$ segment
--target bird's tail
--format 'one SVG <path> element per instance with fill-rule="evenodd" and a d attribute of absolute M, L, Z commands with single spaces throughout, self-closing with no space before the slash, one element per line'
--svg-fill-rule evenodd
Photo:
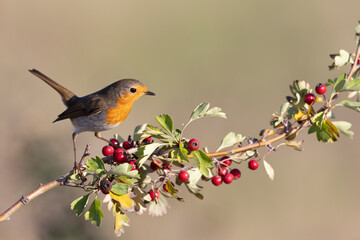
<path fill-rule="evenodd" d="M 77 96 L 73 93 L 73 92 L 64 87 L 48 77 L 42 73 L 35 69 L 32 69 L 28 71 L 30 72 L 41 79 L 53 88 L 60 94 L 65 105 L 68 105 L 70 99 Z"/>

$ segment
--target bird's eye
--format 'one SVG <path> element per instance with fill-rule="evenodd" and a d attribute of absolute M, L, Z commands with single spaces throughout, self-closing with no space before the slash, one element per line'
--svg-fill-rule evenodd
<path fill-rule="evenodd" d="M 135 93 L 137 91 L 136 88 L 130 88 L 130 92 Z"/>

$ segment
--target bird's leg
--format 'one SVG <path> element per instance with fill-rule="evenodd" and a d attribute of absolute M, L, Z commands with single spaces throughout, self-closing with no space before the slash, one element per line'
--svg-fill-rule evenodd
<path fill-rule="evenodd" d="M 108 140 L 106 139 L 101 136 L 100 132 L 95 132 L 95 137 L 96 137 L 110 144 L 113 144 Z"/>
<path fill-rule="evenodd" d="M 74 158 L 74 169 L 75 171 L 79 171 L 79 169 L 80 171 L 79 166 L 76 160 L 76 139 L 78 135 L 78 133 L 74 132 L 72 135 L 73 144 Z"/>

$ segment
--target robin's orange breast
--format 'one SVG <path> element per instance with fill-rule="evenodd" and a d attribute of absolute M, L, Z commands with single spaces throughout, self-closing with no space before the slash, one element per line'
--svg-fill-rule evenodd
<path fill-rule="evenodd" d="M 108 109 L 106 115 L 106 123 L 109 125 L 116 125 L 124 121 L 128 115 L 132 107 L 133 103 L 134 102 L 129 99 L 124 99 L 124 97 L 118 99 L 116 107 Z"/>

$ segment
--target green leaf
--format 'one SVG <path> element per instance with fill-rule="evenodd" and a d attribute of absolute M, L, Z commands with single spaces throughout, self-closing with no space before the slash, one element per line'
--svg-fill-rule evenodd
<path fill-rule="evenodd" d="M 198 181 L 201 179 L 202 175 L 199 169 L 197 168 L 193 168 L 189 170 L 188 169 L 189 177 L 189 181 L 186 185 L 186 186 L 190 192 L 200 199 L 202 199 L 204 198 L 202 194 L 200 192 L 202 188 L 202 187 L 197 185 Z"/>
<path fill-rule="evenodd" d="M 183 147 L 183 142 L 180 142 L 179 147 L 180 148 L 177 148 L 171 152 L 171 158 L 177 159 L 179 162 L 184 161 L 188 163 L 189 163 L 189 159 L 187 153 L 188 155 L 188 150 L 184 148 Z"/>
<path fill-rule="evenodd" d="M 345 76 L 346 78 L 346 74 L 344 73 L 343 73 L 339 75 L 335 83 L 333 90 L 335 92 L 341 92 L 343 89 L 346 83 Z"/>
<path fill-rule="evenodd" d="M 147 127 L 147 124 L 146 123 L 141 125 L 136 126 L 136 128 L 134 130 L 133 139 L 135 142 L 140 140 L 140 138 L 143 134 L 143 133 Z"/>
<path fill-rule="evenodd" d="M 153 143 L 149 144 L 139 147 L 136 153 L 135 153 L 139 158 L 137 161 L 137 162 L 140 168 L 141 167 L 151 155 L 156 149 L 165 144 L 156 143 Z"/>
<path fill-rule="evenodd" d="M 203 103 L 202 103 L 196 107 L 194 111 L 192 113 L 190 117 L 189 123 L 190 122 L 199 118 L 203 117 L 208 109 L 210 105 L 210 104 L 205 102 Z"/>
<path fill-rule="evenodd" d="M 233 132 L 231 132 L 227 134 L 223 139 L 220 146 L 216 151 L 218 151 L 225 148 L 230 147 L 237 143 L 244 141 L 247 138 L 245 137 L 244 137 L 240 134 L 235 135 L 235 133 Z"/>
<path fill-rule="evenodd" d="M 172 133 L 173 129 L 173 122 L 172 118 L 169 115 L 165 114 L 161 114 L 163 115 L 159 115 L 155 117 L 156 120 L 163 129 L 170 133 Z"/>
<path fill-rule="evenodd" d="M 91 219 L 91 223 L 94 224 L 99 227 L 101 224 L 102 219 L 104 216 L 104 215 L 101 209 L 101 201 L 98 199 L 94 199 L 94 200 L 89 209 L 85 214 L 84 216 L 86 221 L 87 220 Z"/>
<path fill-rule="evenodd" d="M 99 173 L 106 173 L 106 171 L 103 160 L 100 157 L 96 156 L 96 158 L 89 158 L 86 163 L 87 167 L 88 167 L 87 170 L 90 171 L 95 171 Z"/>
<path fill-rule="evenodd" d="M 150 125 L 148 125 L 146 131 L 145 129 L 144 133 L 152 136 L 153 137 L 158 139 L 163 142 L 168 143 L 173 142 L 173 137 L 168 135 L 164 132 L 158 128 L 154 126 Z"/>
<path fill-rule="evenodd" d="M 82 196 L 74 200 L 71 204 L 71 210 L 76 210 L 76 216 L 80 216 L 83 212 L 88 202 L 90 193 L 89 194 Z"/>
<path fill-rule="evenodd" d="M 116 184 L 112 186 L 111 191 L 113 193 L 117 195 L 121 195 L 120 196 L 128 193 L 129 185 L 124 183 L 116 183 Z"/>
<path fill-rule="evenodd" d="M 222 112 L 221 108 L 217 107 L 214 107 L 210 109 L 205 113 L 206 118 L 207 117 L 219 117 L 227 119 L 226 118 L 226 114 L 223 112 Z"/>
<path fill-rule="evenodd" d="M 135 170 L 131 171 L 132 167 L 133 166 L 127 163 L 123 163 L 113 168 L 109 171 L 109 174 L 113 174 L 114 175 L 118 178 L 118 177 L 123 176 L 130 178 L 134 178 L 139 179 L 139 175 L 137 170 Z"/>
<path fill-rule="evenodd" d="M 346 87 L 345 85 L 344 91 L 360 91 L 360 78 L 355 78 L 357 79 L 353 79 L 347 82 L 346 83 Z"/>
<path fill-rule="evenodd" d="M 182 131 L 179 129 L 175 129 L 172 133 L 172 135 L 175 141 L 180 142 L 181 134 Z"/>
<path fill-rule="evenodd" d="M 348 122 L 344 121 L 334 121 L 336 122 L 332 122 L 340 132 L 341 132 L 347 136 L 349 136 L 352 140 L 354 133 L 355 132 L 348 130 L 351 128 L 352 124 Z"/>
<path fill-rule="evenodd" d="M 212 162 L 211 158 L 206 155 L 205 153 L 200 150 L 195 150 L 197 151 L 192 151 L 193 161 L 194 159 L 195 164 L 199 170 L 201 174 L 205 176 L 206 177 L 210 177 L 211 175 L 211 173 L 208 167 L 212 167 Z"/>
<path fill-rule="evenodd" d="M 339 103 L 335 105 L 338 106 L 343 106 L 349 108 L 358 112 L 360 112 L 360 102 L 356 102 L 347 100 L 344 100 Z"/>

